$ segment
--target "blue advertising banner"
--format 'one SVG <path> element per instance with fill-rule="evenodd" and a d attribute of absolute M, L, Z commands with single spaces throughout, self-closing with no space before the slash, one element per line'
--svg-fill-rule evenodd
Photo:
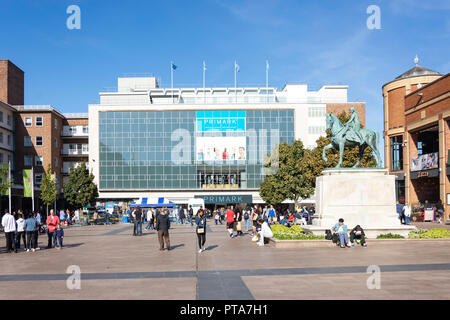
<path fill-rule="evenodd" d="M 197 132 L 245 132 L 246 126 L 246 111 L 197 111 L 196 116 Z"/>

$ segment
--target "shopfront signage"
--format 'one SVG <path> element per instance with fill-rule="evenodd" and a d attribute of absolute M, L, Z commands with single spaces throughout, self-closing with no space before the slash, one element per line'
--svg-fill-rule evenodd
<path fill-rule="evenodd" d="M 205 204 L 227 204 L 248 203 L 252 203 L 253 199 L 252 200 L 252 195 L 196 195 L 193 197 L 197 198 L 201 198 L 204 200 Z"/>
<path fill-rule="evenodd" d="M 439 176 L 439 169 L 433 169 L 429 170 L 417 171 L 412 171 L 410 172 L 410 176 L 412 180 L 422 178 L 434 178 Z"/>

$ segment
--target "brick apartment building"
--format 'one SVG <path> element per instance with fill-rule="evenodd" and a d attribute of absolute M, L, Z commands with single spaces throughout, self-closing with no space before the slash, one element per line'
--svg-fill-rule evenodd
<path fill-rule="evenodd" d="M 43 175 L 49 164 L 56 176 L 60 200 L 63 195 L 63 184 L 67 179 L 70 168 L 88 160 L 88 114 L 64 114 L 49 105 L 24 105 L 24 72 L 8 60 L 0 60 L 0 162 L 6 162 L 11 161 L 14 181 L 12 192 L 12 209 L 25 208 L 31 209 L 31 198 L 23 198 L 22 169 L 34 169 L 35 196 L 35 208 L 40 208 L 40 186 Z M 8 202 L 7 197 L 2 197 L 2 208 L 6 208 Z M 61 199 L 57 205 L 62 205 Z"/>
<path fill-rule="evenodd" d="M 448 74 L 444 76 L 435 71 L 418 66 L 416 61 L 416 66 L 383 86 L 384 110 L 385 163 L 390 173 L 396 175 L 396 185 L 397 199 L 417 208 L 423 205 L 426 200 L 435 205 L 440 199 L 447 207 L 447 195 L 450 191 L 449 181 L 446 172 L 450 142 L 449 126 L 450 106 L 449 92 L 450 88 L 450 78 Z M 448 220 L 448 211 L 445 215 Z"/>

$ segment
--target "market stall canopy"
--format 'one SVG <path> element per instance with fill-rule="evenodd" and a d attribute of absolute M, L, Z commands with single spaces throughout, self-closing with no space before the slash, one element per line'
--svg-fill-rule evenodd
<path fill-rule="evenodd" d="M 177 206 L 171 201 L 170 201 L 166 198 L 162 197 L 156 198 L 142 197 L 137 201 L 130 204 L 130 207 L 152 208 L 160 208 L 164 207 L 169 208 L 176 208 Z"/>

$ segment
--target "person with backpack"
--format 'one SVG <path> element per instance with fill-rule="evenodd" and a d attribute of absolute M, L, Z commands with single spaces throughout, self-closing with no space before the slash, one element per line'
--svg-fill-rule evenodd
<path fill-rule="evenodd" d="M 339 236 L 340 247 L 345 249 L 345 244 L 347 247 L 351 247 L 347 232 L 348 232 L 347 226 L 348 225 L 344 224 L 344 219 L 342 218 L 340 218 L 338 222 L 331 228 L 331 230 L 333 233 L 337 233 Z"/>
<path fill-rule="evenodd" d="M 248 234 L 249 228 L 250 214 L 248 208 L 246 208 L 245 207 L 243 216 L 245 224 L 245 229 Z"/>
<path fill-rule="evenodd" d="M 242 228 L 243 228 L 242 223 L 243 217 L 242 212 L 240 209 L 236 208 L 235 213 L 235 221 L 236 219 L 235 225 L 237 233 L 237 236 L 241 236 L 243 235 Z"/>

